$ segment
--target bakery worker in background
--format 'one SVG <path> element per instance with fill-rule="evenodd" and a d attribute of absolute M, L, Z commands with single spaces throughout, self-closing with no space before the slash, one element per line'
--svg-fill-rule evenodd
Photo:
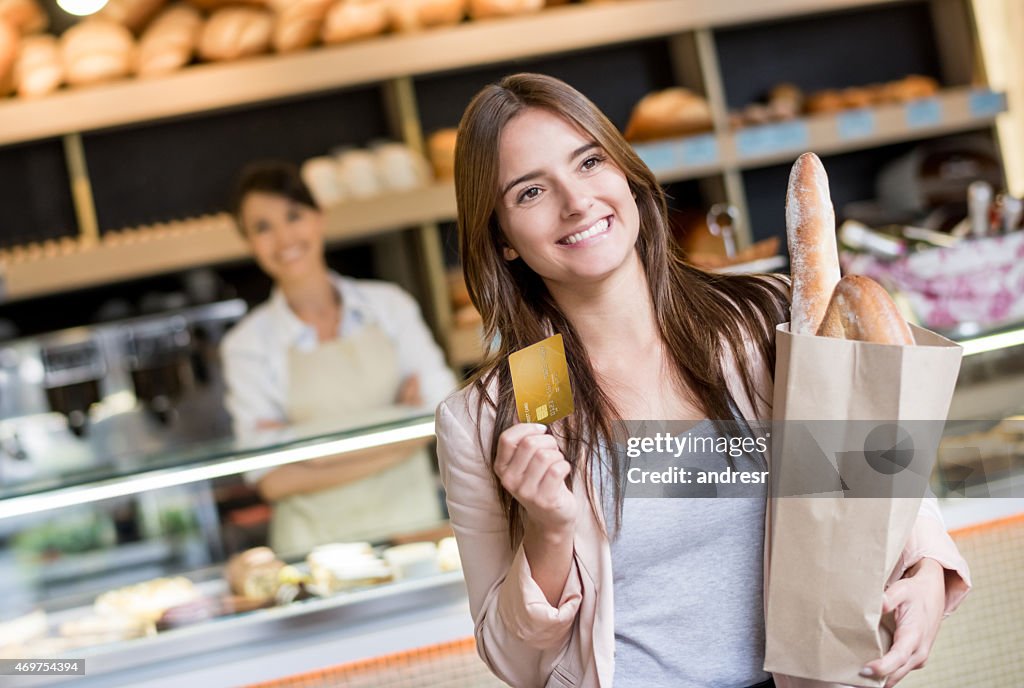
<path fill-rule="evenodd" d="M 257 307 L 229 332 L 221 347 L 227 390 L 227 404 L 237 437 L 245 437 L 255 431 L 295 425 L 308 434 L 364 425 L 433 410 L 457 385 L 413 298 L 393 283 L 345 278 L 327 269 L 324 251 L 324 218 L 294 165 L 272 161 L 252 164 L 243 171 L 234 196 L 233 212 L 258 265 L 275 283 L 270 299 Z M 270 530 L 270 547 L 283 554 L 303 554 L 317 544 L 361 539 L 423 528 L 442 519 L 441 505 L 427 447 L 380 450 L 367 459 L 331 457 L 290 464 L 247 475 L 274 509 Z"/>

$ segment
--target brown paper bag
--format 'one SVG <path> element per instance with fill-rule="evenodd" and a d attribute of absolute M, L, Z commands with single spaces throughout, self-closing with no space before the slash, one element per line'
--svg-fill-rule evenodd
<path fill-rule="evenodd" d="M 884 682 L 860 677 L 859 672 L 867 662 L 880 658 L 890 647 L 891 637 L 881 623 L 882 594 L 914 523 L 930 475 L 959 370 L 961 347 L 922 328 L 912 327 L 917 346 L 889 346 L 839 339 L 789 334 L 788 323 L 777 327 L 777 352 L 771 450 L 772 497 L 768 509 L 768 566 L 766 586 L 766 670 L 792 676 L 858 686 L 882 686 Z M 868 443 L 892 436 L 895 449 L 897 432 L 911 448 L 906 468 L 896 465 L 893 476 L 866 457 L 905 456 L 886 451 L 869 453 Z M 862 453 L 840 450 L 852 446 L 865 448 Z"/>

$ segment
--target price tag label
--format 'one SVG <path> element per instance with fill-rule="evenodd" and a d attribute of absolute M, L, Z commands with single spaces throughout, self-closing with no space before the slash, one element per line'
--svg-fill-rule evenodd
<path fill-rule="evenodd" d="M 874 111 L 867 109 L 857 109 L 842 112 L 837 115 L 837 127 L 838 137 L 842 140 L 850 140 L 870 137 L 876 133 L 877 125 Z"/>
<path fill-rule="evenodd" d="M 675 155 L 670 144 L 664 143 L 650 143 L 648 144 L 639 144 L 634 146 L 634 150 L 648 167 L 656 174 L 670 169 L 675 166 Z"/>
<path fill-rule="evenodd" d="M 969 96 L 969 110 L 972 117 L 980 118 L 991 117 L 1005 111 L 1007 108 L 1006 96 L 1002 93 L 992 91 L 988 89 L 978 89 L 971 92 Z"/>
<path fill-rule="evenodd" d="M 712 134 L 689 137 L 680 142 L 680 154 L 683 164 L 691 166 L 698 166 L 711 165 L 717 163 L 719 159 L 719 150 L 717 138 Z"/>
<path fill-rule="evenodd" d="M 756 157 L 790 150 L 806 148 L 809 138 L 809 133 L 806 123 L 800 119 L 795 121 L 747 128 L 739 131 L 736 136 L 736 144 L 739 157 L 744 158 Z"/>
<path fill-rule="evenodd" d="M 916 128 L 934 126 L 940 124 L 943 117 L 941 102 L 936 98 L 925 98 L 908 103 L 905 110 L 907 127 Z"/>

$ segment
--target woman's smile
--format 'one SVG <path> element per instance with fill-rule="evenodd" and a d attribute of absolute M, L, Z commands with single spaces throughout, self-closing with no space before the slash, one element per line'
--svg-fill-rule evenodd
<path fill-rule="evenodd" d="M 584 248 L 602 240 L 611 232 L 614 216 L 610 215 L 600 219 L 589 225 L 585 225 L 582 229 L 576 230 L 560 239 L 557 243 L 567 248 Z"/>

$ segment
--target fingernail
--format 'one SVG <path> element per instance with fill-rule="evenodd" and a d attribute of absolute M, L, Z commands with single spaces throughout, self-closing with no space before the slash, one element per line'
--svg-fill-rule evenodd
<path fill-rule="evenodd" d="M 864 677 L 870 677 L 874 675 L 874 673 L 870 668 L 866 667 L 863 667 L 859 673 L 859 674 Z"/>

